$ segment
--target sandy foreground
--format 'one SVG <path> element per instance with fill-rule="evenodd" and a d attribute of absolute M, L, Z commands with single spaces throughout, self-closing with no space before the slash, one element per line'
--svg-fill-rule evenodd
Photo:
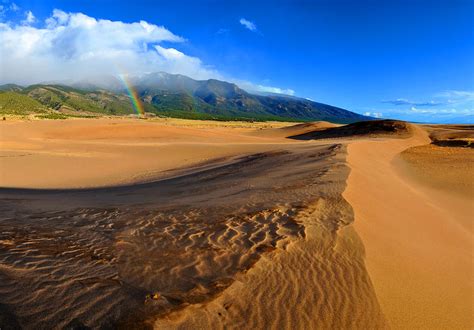
<path fill-rule="evenodd" d="M 290 142 L 282 137 L 276 140 L 266 137 L 257 137 L 245 134 L 263 128 L 279 127 L 291 124 L 285 123 L 253 123 L 198 121 L 170 119 L 163 119 L 154 121 L 130 119 L 75 119 L 58 121 L 7 121 L 1 123 L 1 165 L 2 170 L 0 181 L 1 187 L 64 188 L 77 188 L 109 186 L 147 181 L 170 175 L 166 171 L 184 168 L 218 158 L 245 154 L 278 148 L 278 144 Z"/>
<path fill-rule="evenodd" d="M 469 329 L 473 328 L 473 280 L 474 148 L 431 145 L 431 140 L 457 137 L 471 138 L 472 127 L 398 125 L 393 132 L 381 132 L 374 126 L 341 128 L 331 124 L 254 123 L 195 121 L 168 119 L 149 120 L 106 118 L 40 121 L 8 120 L 0 123 L 0 328 L 79 328 L 84 325 L 93 328 L 322 328 Z"/>

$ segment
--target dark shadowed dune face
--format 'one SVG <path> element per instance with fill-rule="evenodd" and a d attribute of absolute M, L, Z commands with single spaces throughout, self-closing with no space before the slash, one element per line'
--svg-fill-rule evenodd
<path fill-rule="evenodd" d="M 432 144 L 442 147 L 461 147 L 474 148 L 474 125 L 428 125 L 424 128 L 429 132 L 429 136 L 432 141 Z"/>
<path fill-rule="evenodd" d="M 398 137 L 409 137 L 411 134 L 411 125 L 406 122 L 394 120 L 376 120 L 372 121 L 364 121 L 337 127 L 331 127 L 324 129 L 320 129 L 302 134 L 290 136 L 288 138 L 300 140 L 322 139 L 331 138 L 347 138 L 364 136 L 373 137 L 385 136 Z"/>
<path fill-rule="evenodd" d="M 457 147 L 474 148 L 474 144 L 472 138 L 470 141 L 469 139 L 455 138 L 456 139 L 437 140 L 433 140 L 432 144 L 443 147 Z"/>
<path fill-rule="evenodd" d="M 318 121 L 316 122 L 311 122 L 298 124 L 281 128 L 278 130 L 285 131 L 294 131 L 303 130 L 301 131 L 310 130 L 318 130 L 336 127 L 340 126 L 340 125 L 324 121 Z"/>
<path fill-rule="evenodd" d="M 240 274 L 245 274 L 266 253 L 284 253 L 291 244 L 307 242 L 307 229 L 301 217 L 311 203 L 339 205 L 348 169 L 344 164 L 345 147 L 339 144 L 326 144 L 257 154 L 238 158 L 235 162 L 181 177 L 145 184 L 102 189 L 54 190 L 0 189 L 0 294 L 9 311 L 0 309 L 0 316 L 29 329 L 38 328 L 64 327 L 73 324 L 101 327 L 141 327 L 155 319 L 194 304 L 205 303 L 230 286 Z M 354 302 L 358 315 L 379 315 L 377 302 L 364 268 L 360 268 L 362 255 L 357 253 L 357 274 L 362 274 L 364 290 L 356 294 L 365 297 L 364 304 Z M 351 217 L 322 216 L 311 220 L 322 233 L 321 240 L 332 246 L 336 231 L 350 223 Z M 323 310 L 338 308 L 337 296 L 332 300 L 323 300 L 318 306 Z"/>
<path fill-rule="evenodd" d="M 278 137 L 285 138 L 289 136 L 293 136 L 305 134 L 309 132 L 313 132 L 323 130 L 334 127 L 337 127 L 341 125 L 323 121 L 318 121 L 316 122 L 312 122 L 304 123 L 277 128 L 256 131 L 253 135 L 264 137 Z"/>

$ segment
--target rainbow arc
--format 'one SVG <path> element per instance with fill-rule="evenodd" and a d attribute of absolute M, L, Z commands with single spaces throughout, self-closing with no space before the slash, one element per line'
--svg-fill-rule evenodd
<path fill-rule="evenodd" d="M 143 116 L 145 113 L 143 105 L 140 99 L 139 99 L 137 91 L 128 79 L 126 75 L 122 74 L 118 75 L 124 84 L 127 90 L 128 95 L 137 114 L 141 116 Z"/>

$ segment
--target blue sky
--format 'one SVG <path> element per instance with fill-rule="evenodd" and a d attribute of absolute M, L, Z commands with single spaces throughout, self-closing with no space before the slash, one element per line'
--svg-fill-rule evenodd
<path fill-rule="evenodd" d="M 32 70 L 39 76 L 49 75 L 36 67 L 46 67 L 52 63 L 62 63 L 61 72 L 69 72 L 75 77 L 74 66 L 85 58 L 97 59 L 97 68 L 105 67 L 106 59 L 97 57 L 104 37 L 131 40 L 122 44 L 114 43 L 103 49 L 121 54 L 117 49 L 126 49 L 127 62 L 119 64 L 129 71 L 165 71 L 178 72 L 202 79 L 213 77 L 233 81 L 247 89 L 288 93 L 371 115 L 416 121 L 435 122 L 473 122 L 474 115 L 474 1 L 234 1 L 61 1 L 53 0 L 31 1 L 1 1 L 0 20 L 4 26 L 0 30 L 6 40 L 24 40 L 25 45 L 38 38 L 55 40 L 52 56 L 13 42 L 4 47 L 17 47 L 8 53 L 29 54 L 28 63 L 38 63 Z M 88 32 L 89 23 L 84 17 L 97 20 L 102 19 L 123 23 L 123 25 L 103 25 L 96 34 Z M 14 63 L 4 66 L 3 77 L 18 77 L 20 83 L 30 82 L 12 73 Z M 68 26 L 69 34 L 60 37 L 62 24 Z M 41 33 L 43 29 L 51 29 L 50 38 Z M 81 13 L 85 16 L 70 16 L 66 22 L 65 15 Z M 77 47 L 77 43 L 91 45 L 86 49 Z M 61 48 L 68 50 L 60 53 L 57 45 L 61 38 Z M 130 25 L 144 20 L 147 25 Z M 19 56 L 15 63 L 21 63 L 25 56 Z M 148 25 L 160 27 L 152 32 Z M 58 78 L 53 75 L 42 80 Z M 71 39 L 77 40 L 72 47 Z M 151 52 L 159 54 L 156 59 Z M 141 64 L 131 65 L 134 61 Z"/>

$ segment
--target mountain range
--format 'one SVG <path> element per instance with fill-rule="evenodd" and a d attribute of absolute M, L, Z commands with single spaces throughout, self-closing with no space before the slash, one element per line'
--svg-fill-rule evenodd
<path fill-rule="evenodd" d="M 240 88 L 235 84 L 214 79 L 204 80 L 196 80 L 183 75 L 158 72 L 138 77 L 132 77 L 128 79 L 146 112 L 164 116 L 203 119 L 283 120 L 304 121 L 312 121 L 321 120 L 339 123 L 348 123 L 372 119 L 347 110 L 329 105 L 287 95 L 273 94 L 260 95 L 250 93 Z M 0 113 L 23 114 L 52 111 L 67 114 L 83 115 L 90 114 L 125 115 L 135 113 L 125 85 L 117 78 L 110 77 L 102 80 L 83 81 L 78 83 L 44 83 L 25 87 L 13 84 L 0 85 Z"/>

